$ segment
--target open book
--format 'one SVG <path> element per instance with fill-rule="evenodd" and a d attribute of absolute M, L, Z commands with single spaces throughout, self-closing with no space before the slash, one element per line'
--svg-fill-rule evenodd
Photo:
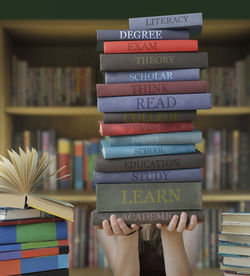
<path fill-rule="evenodd" d="M 13 150 L 8 150 L 10 160 L 0 155 L 0 207 L 19 208 L 23 208 L 27 206 L 46 212 L 65 219 L 73 221 L 73 206 L 69 203 L 49 198 L 38 193 L 43 184 L 47 183 L 50 177 L 56 174 L 64 168 L 63 167 L 49 174 L 48 175 L 49 170 L 52 165 L 54 160 L 49 158 L 47 152 L 44 153 L 40 160 L 38 160 L 38 154 L 36 150 L 32 148 L 30 152 L 28 148 L 25 153 L 20 147 L 19 149 L 19 154 Z M 66 175 L 62 177 L 60 178 L 66 177 Z"/>

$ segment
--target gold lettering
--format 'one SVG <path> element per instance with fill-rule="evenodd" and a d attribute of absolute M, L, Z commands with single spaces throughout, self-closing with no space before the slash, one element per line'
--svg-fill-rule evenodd
<path fill-rule="evenodd" d="M 181 189 L 180 188 L 176 189 L 177 193 L 176 193 L 171 189 L 169 189 L 170 197 L 170 202 L 173 202 L 172 195 L 174 197 L 176 201 L 180 201 L 180 195 Z"/>
<path fill-rule="evenodd" d="M 166 191 L 167 190 L 157 190 L 157 202 L 160 203 L 163 201 L 163 202 L 167 202 L 166 197 L 165 199 Z"/>
<path fill-rule="evenodd" d="M 133 196 L 134 200 L 134 203 L 143 203 L 142 198 L 143 191 L 141 190 L 133 190 L 134 198 Z M 139 201 L 136 200 L 141 200 Z"/>
<path fill-rule="evenodd" d="M 155 203 L 155 201 L 153 197 L 152 193 L 149 189 L 146 195 L 143 203 L 148 203 L 146 202 L 151 201 L 151 203 Z"/>

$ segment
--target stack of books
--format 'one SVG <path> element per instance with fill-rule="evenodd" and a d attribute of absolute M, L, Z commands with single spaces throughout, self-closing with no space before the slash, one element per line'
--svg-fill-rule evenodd
<path fill-rule="evenodd" d="M 8 152 L 10 160 L 1 155 L 0 168 L 1 172 L 0 177 L 0 269 L 0 275 L 18 275 L 45 275 L 69 275 L 69 263 L 68 256 L 69 250 L 67 236 L 67 224 L 65 219 L 73 221 L 73 206 L 68 203 L 51 199 L 41 195 L 37 194 L 37 190 L 46 182 L 51 175 L 58 173 L 58 170 L 46 177 L 45 176 L 50 168 L 52 161 L 47 158 L 48 153 L 44 153 L 40 161 L 38 161 L 38 153 L 33 149 L 25 152 L 20 149 L 19 155 L 13 150 Z"/>
<path fill-rule="evenodd" d="M 111 214 L 115 214 L 119 217 L 123 217 L 126 223 L 149 223 L 168 222 L 174 214 L 179 215 L 184 209 L 189 215 L 198 214 L 198 219 L 202 220 L 202 154 L 195 149 L 195 144 L 201 142 L 202 138 L 201 132 L 193 128 L 197 109 L 211 109 L 211 96 L 206 89 L 206 82 L 200 80 L 200 69 L 208 66 L 207 52 L 198 52 L 198 40 L 190 40 L 189 35 L 199 35 L 202 27 L 202 13 L 188 14 L 130 19 L 130 30 L 103 30 L 97 31 L 98 47 L 104 51 L 100 56 L 100 68 L 104 76 L 105 84 L 97 84 L 97 99 L 98 111 L 103 113 L 103 121 L 100 121 L 100 134 L 107 137 L 101 141 L 101 153 L 97 158 L 94 176 L 97 196 L 96 209 L 92 214 L 93 224 L 100 224 L 103 219 L 108 219 Z"/>
<path fill-rule="evenodd" d="M 250 256 L 250 213 L 233 213 L 230 212 L 222 214 L 221 232 L 219 234 L 218 253 L 221 257 L 221 261 L 220 268 L 224 273 L 225 276 L 238 275 L 250 275 L 250 264 L 249 260 Z"/>

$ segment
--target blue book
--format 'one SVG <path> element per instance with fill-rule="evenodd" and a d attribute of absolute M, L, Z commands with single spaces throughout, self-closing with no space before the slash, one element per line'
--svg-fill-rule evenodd
<path fill-rule="evenodd" d="M 113 136 L 108 136 L 107 140 L 110 146 L 143 145 L 156 145 L 179 144 L 193 144 L 200 143 L 202 140 L 202 132 L 200 131 L 194 130 L 196 131 L 188 132 L 179 132 L 161 133 L 147 134 L 139 135 L 135 135 Z"/>
<path fill-rule="evenodd" d="M 194 94 L 185 94 L 177 95 L 179 94 L 161 95 L 139 96 L 108 97 L 97 98 L 97 106 L 99 112 L 124 112 L 137 111 L 135 112 L 150 111 L 187 110 L 207 109 L 211 108 L 211 93 L 202 93 L 198 94 Z"/>
<path fill-rule="evenodd" d="M 82 190 L 83 188 L 83 150 L 84 144 L 83 146 L 83 141 L 75 141 L 74 145 L 75 149 L 75 167 L 74 165 L 75 178 L 74 185 L 76 190 Z"/>
<path fill-rule="evenodd" d="M 168 170 L 146 171 L 117 172 L 108 173 L 98 172 L 94 171 L 94 177 L 95 183 L 134 183 L 157 182 L 196 182 L 202 180 L 202 172 L 201 168 L 193 168 L 195 169 L 190 169 Z"/>
<path fill-rule="evenodd" d="M 202 13 L 188 13 L 188 14 L 166 15 L 159 16 L 143 17 L 133 18 L 129 18 L 129 30 L 151 29 L 185 29 L 189 31 L 190 35 L 200 35 L 202 28 L 203 22 L 202 17 Z"/>
<path fill-rule="evenodd" d="M 177 69 L 161 70 L 139 71 L 135 71 L 113 72 L 105 72 L 105 83 L 107 84 L 118 83 L 128 83 L 149 82 L 153 82 L 176 81 L 189 81 L 200 80 L 200 69 L 196 68 L 194 69 Z"/>
<path fill-rule="evenodd" d="M 101 150 L 104 158 L 108 159 L 117 158 L 122 158 L 133 157 L 144 156 L 163 155 L 172 154 L 191 153 L 195 152 L 195 145 L 191 144 L 177 145 L 153 145 L 147 146 L 149 145 L 143 146 L 110 146 L 107 141 L 102 140 L 101 143 Z"/>
<path fill-rule="evenodd" d="M 189 39 L 189 32 L 186 30 L 158 30 L 154 29 L 156 30 L 97 30 L 97 41 L 110 41 L 129 40 L 178 40 Z"/>

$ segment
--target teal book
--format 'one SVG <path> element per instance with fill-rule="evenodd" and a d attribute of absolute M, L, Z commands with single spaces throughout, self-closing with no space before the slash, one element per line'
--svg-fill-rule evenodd
<path fill-rule="evenodd" d="M 136 146 L 138 145 L 130 146 L 110 146 L 108 142 L 102 139 L 101 144 L 101 149 L 104 159 L 121 158 L 133 157 L 144 156 L 150 156 L 159 155 L 176 154 L 191 153 L 195 152 L 195 145 L 193 144 L 171 145 L 154 145 Z"/>
<path fill-rule="evenodd" d="M 202 209 L 202 187 L 201 182 L 183 182 L 177 183 L 173 182 L 169 183 L 164 182 L 160 183 L 152 182 L 146 183 L 135 183 L 113 184 L 96 184 L 96 208 L 98 212 L 144 211 L 156 211 L 162 210 L 166 211 L 171 210 L 189 210 Z"/>
<path fill-rule="evenodd" d="M 186 132 L 180 132 L 160 133 L 150 134 L 134 135 L 114 136 L 110 136 L 107 140 L 110 146 L 115 146 L 136 145 L 161 145 L 174 144 L 172 145 L 179 144 L 193 144 L 200 143 L 202 140 L 202 132 L 200 131 L 194 130 L 196 131 Z"/>

